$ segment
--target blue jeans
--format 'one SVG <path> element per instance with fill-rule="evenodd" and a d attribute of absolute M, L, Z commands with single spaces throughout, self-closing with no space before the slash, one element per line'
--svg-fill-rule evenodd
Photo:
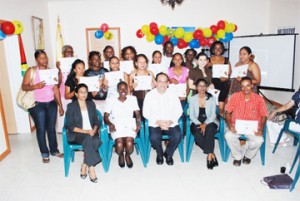
<path fill-rule="evenodd" d="M 32 117 L 34 121 L 36 129 L 37 139 L 39 147 L 42 157 L 49 157 L 49 150 L 46 141 L 46 132 L 47 130 L 47 134 L 50 150 L 51 155 L 55 155 L 59 152 L 57 142 L 55 124 L 56 124 L 57 110 L 57 103 L 53 100 L 54 101 L 46 102 L 36 102 L 36 103 L 35 107 L 29 109 L 30 114 Z"/>

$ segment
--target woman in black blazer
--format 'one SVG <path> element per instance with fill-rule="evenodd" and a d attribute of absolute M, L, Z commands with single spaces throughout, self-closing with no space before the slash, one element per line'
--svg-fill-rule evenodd
<path fill-rule="evenodd" d="M 80 178 L 85 179 L 87 175 L 87 167 L 89 174 L 90 180 L 95 183 L 97 183 L 97 179 L 94 168 L 97 164 L 101 162 L 101 158 L 99 154 L 98 149 L 101 144 L 99 137 L 99 132 L 100 120 L 97 115 L 95 103 L 93 101 L 87 100 L 88 92 L 88 87 L 84 84 L 79 84 L 75 89 L 75 93 L 77 100 L 67 105 L 66 120 L 66 124 L 68 141 L 71 143 L 81 144 L 83 146 L 84 156 L 84 160 L 81 169 Z"/>

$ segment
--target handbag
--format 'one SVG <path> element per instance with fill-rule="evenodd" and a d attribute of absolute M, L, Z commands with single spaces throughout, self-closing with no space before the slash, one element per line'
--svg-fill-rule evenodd
<path fill-rule="evenodd" d="M 26 110 L 27 110 L 35 106 L 35 104 L 34 91 L 32 90 L 28 91 L 24 91 L 22 88 L 22 84 L 21 87 L 17 95 L 17 104 L 22 108 Z M 30 80 L 30 85 L 32 86 L 34 82 L 36 71 L 36 67 L 31 67 Z"/>
<path fill-rule="evenodd" d="M 293 181 L 293 179 L 287 174 L 278 174 L 280 175 L 276 175 L 265 177 L 263 178 L 264 182 L 266 182 L 268 185 L 270 189 L 290 189 L 291 185 Z"/>

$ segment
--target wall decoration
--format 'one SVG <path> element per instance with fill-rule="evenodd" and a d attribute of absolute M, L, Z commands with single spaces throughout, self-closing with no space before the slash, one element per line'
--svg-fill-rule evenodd
<path fill-rule="evenodd" d="M 32 17 L 32 24 L 33 30 L 34 42 L 34 46 L 35 50 L 43 50 L 45 49 L 44 36 L 43 19 L 33 16 Z"/>
<path fill-rule="evenodd" d="M 5 21 L 1 20 L 0 25 L 0 40 L 2 40 L 6 38 L 8 36 L 10 36 L 14 34 L 18 35 L 22 33 L 24 28 L 22 23 L 20 21 L 16 20 L 12 21 L 13 22 L 7 21 Z"/>
<path fill-rule="evenodd" d="M 176 46 L 180 49 L 187 48 L 187 47 L 194 48 L 198 48 L 208 46 L 209 48 L 214 41 L 228 42 L 233 39 L 233 32 L 237 31 L 237 25 L 228 22 L 224 20 L 220 20 L 216 25 L 212 25 L 208 28 L 202 28 L 198 27 L 197 29 L 188 29 L 185 27 L 167 27 L 166 25 L 162 25 L 158 26 L 156 22 L 151 22 L 149 25 L 145 24 L 140 29 L 136 31 L 136 36 L 139 38 L 143 38 L 145 35 L 146 41 L 150 42 L 154 42 L 158 45 L 164 44 L 165 41 L 170 41 Z"/>
<path fill-rule="evenodd" d="M 121 53 L 120 29 L 119 27 L 110 27 L 109 28 L 107 24 L 103 25 L 103 23 L 100 28 L 86 28 L 86 35 L 87 51 L 87 55 L 88 55 L 90 51 L 98 51 L 102 54 L 104 48 L 108 45 L 112 46 L 114 48 L 115 54 L 116 56 L 120 57 Z M 103 37 L 105 38 L 105 40 L 98 40 Z M 103 62 L 103 57 L 102 60 Z"/>

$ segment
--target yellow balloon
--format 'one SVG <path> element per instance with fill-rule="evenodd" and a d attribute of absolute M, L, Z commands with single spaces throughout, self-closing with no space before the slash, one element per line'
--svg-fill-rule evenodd
<path fill-rule="evenodd" d="M 193 38 L 193 33 L 191 32 L 187 32 L 184 34 L 184 38 L 183 38 L 185 42 L 190 42 Z"/>
<path fill-rule="evenodd" d="M 112 32 L 108 31 L 104 33 L 104 38 L 108 40 L 112 40 L 113 39 L 113 35 Z"/>
<path fill-rule="evenodd" d="M 15 30 L 14 34 L 21 34 L 22 33 L 24 29 L 23 25 L 20 21 L 16 20 L 12 21 L 13 25 L 14 23 Z"/>
<path fill-rule="evenodd" d="M 219 36 L 218 38 L 217 34 L 215 34 L 214 37 L 216 40 L 217 41 L 219 41 Z"/>
<path fill-rule="evenodd" d="M 205 28 L 203 31 L 203 35 L 207 38 L 211 36 L 212 34 L 212 32 L 210 28 Z"/>
<path fill-rule="evenodd" d="M 171 28 L 169 28 L 167 34 L 170 38 L 174 36 L 175 32 L 175 30 Z"/>
<path fill-rule="evenodd" d="M 228 23 L 227 25 L 226 23 L 225 30 L 228 34 L 229 33 L 233 32 L 235 28 L 235 25 L 232 23 Z"/>
<path fill-rule="evenodd" d="M 163 36 L 165 36 L 168 32 L 168 30 L 166 26 L 165 25 L 161 25 L 159 28 L 159 33 Z"/>
<path fill-rule="evenodd" d="M 141 31 L 143 34 L 148 35 L 150 33 L 150 29 L 149 25 L 143 25 L 141 29 Z"/>
<path fill-rule="evenodd" d="M 225 31 L 221 29 L 217 31 L 217 34 L 218 38 L 222 38 L 222 40 L 225 36 Z"/>
<path fill-rule="evenodd" d="M 182 38 L 184 35 L 184 29 L 180 27 L 181 28 L 177 28 L 175 32 L 175 37 L 178 38 Z"/>
<path fill-rule="evenodd" d="M 151 34 L 149 34 L 146 36 L 146 40 L 149 42 L 152 42 L 155 38 L 155 36 Z"/>

